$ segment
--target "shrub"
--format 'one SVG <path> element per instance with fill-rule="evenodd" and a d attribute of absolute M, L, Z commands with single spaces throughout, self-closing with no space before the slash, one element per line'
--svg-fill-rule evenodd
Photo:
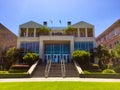
<path fill-rule="evenodd" d="M 35 53 L 26 53 L 28 54 L 24 55 L 23 60 L 24 60 L 28 63 L 27 64 L 31 66 L 35 61 L 39 59 L 39 55 Z"/>
<path fill-rule="evenodd" d="M 115 74 L 116 72 L 112 69 L 106 69 L 101 72 L 104 74 Z"/>
<path fill-rule="evenodd" d="M 91 72 L 85 70 L 84 73 L 85 74 L 91 74 Z"/>
<path fill-rule="evenodd" d="M 118 66 L 117 66 L 113 68 L 115 71 L 115 72 L 120 73 L 120 65 Z"/>
<path fill-rule="evenodd" d="M 107 67 L 107 69 L 112 69 L 113 68 L 112 64 L 108 64 Z"/>
<path fill-rule="evenodd" d="M 8 74 L 8 71 L 0 71 L 0 74 Z"/>
<path fill-rule="evenodd" d="M 14 65 L 9 69 L 9 73 L 23 73 L 28 71 L 29 67 L 28 65 Z"/>
<path fill-rule="evenodd" d="M 6 74 L 2 73 L 4 74 L 0 74 L 0 78 L 29 78 L 31 76 L 29 74 L 25 73 L 4 73 Z"/>
<path fill-rule="evenodd" d="M 72 54 L 73 60 L 77 61 L 78 63 L 82 65 L 83 64 L 88 64 L 89 62 L 90 53 L 82 50 L 83 51 L 77 50 L 75 50 Z"/>

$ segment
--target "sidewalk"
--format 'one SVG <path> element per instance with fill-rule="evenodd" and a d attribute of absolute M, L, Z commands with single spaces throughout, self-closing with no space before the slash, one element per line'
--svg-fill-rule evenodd
<path fill-rule="evenodd" d="M 69 81 L 82 82 L 120 82 L 120 79 L 104 79 L 98 78 L 100 79 L 96 78 L 12 78 L 10 79 L 0 79 L 0 82 L 49 82 L 62 81 L 60 82 L 65 81 Z"/>

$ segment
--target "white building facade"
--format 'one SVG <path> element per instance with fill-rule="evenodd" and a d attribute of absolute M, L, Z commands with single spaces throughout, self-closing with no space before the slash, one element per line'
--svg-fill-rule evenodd
<path fill-rule="evenodd" d="M 70 62 L 72 57 L 72 52 L 75 50 L 82 50 L 91 51 L 89 50 L 95 47 L 95 40 L 94 25 L 92 25 L 83 21 L 76 23 L 72 25 L 71 22 L 68 22 L 68 27 L 54 27 L 47 27 L 47 22 L 44 22 L 43 25 L 37 23 L 32 21 L 25 23 L 19 26 L 19 36 L 17 40 L 17 48 L 24 48 L 24 53 L 30 52 L 34 52 L 40 55 L 38 56 L 45 62 L 50 59 L 54 62 L 59 63 L 63 58 L 66 62 Z M 66 33 L 66 31 L 69 26 L 70 28 L 74 28 L 74 32 L 70 33 Z M 48 29 L 49 29 L 49 33 L 45 33 L 43 30 L 41 33 L 41 28 L 43 28 L 44 27 Z"/>

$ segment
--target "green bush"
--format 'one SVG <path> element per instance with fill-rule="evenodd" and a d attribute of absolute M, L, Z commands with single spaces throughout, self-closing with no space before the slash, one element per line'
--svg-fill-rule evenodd
<path fill-rule="evenodd" d="M 23 60 L 27 62 L 27 64 L 31 66 L 33 63 L 39 59 L 39 55 L 35 53 L 26 53 L 28 54 L 24 55 Z"/>
<path fill-rule="evenodd" d="M 106 69 L 101 72 L 104 74 L 115 74 L 116 72 L 112 69 Z"/>
<path fill-rule="evenodd" d="M 8 74 L 10 72 L 6 71 L 0 71 L 0 74 Z"/>
<path fill-rule="evenodd" d="M 117 66 L 113 68 L 115 71 L 115 72 L 120 73 L 120 65 L 118 66 Z"/>
<path fill-rule="evenodd" d="M 90 53 L 83 50 L 75 50 L 72 54 L 73 61 L 74 60 L 76 61 L 81 65 L 89 64 Z"/>
<path fill-rule="evenodd" d="M 85 74 L 91 74 L 91 72 L 85 70 L 84 73 Z"/>
<path fill-rule="evenodd" d="M 3 74 L 5 73 L 1 74 L 0 73 L 0 78 L 29 78 L 31 76 L 29 74 L 25 73 L 11 73 Z"/>
<path fill-rule="evenodd" d="M 28 65 L 15 65 L 11 66 L 11 68 L 9 69 L 9 73 L 23 73 L 28 71 L 29 67 Z"/>
<path fill-rule="evenodd" d="M 120 79 L 120 74 L 115 73 L 117 74 L 103 74 L 97 73 L 95 74 L 81 74 L 79 75 L 81 79 L 82 78 L 113 78 Z"/>
<path fill-rule="evenodd" d="M 31 76 L 25 72 L 23 73 L 24 72 L 20 73 L 21 72 L 17 73 L 9 73 L 9 71 L 0 71 L 0 78 L 27 78 Z"/>

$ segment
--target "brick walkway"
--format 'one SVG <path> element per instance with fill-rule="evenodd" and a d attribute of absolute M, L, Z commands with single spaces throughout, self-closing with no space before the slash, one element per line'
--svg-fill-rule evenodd
<path fill-rule="evenodd" d="M 90 78 L 19 78 L 21 79 L 16 78 L 12 79 L 14 78 L 10 79 L 0 79 L 0 82 L 43 82 L 50 81 L 48 82 L 61 81 L 73 81 L 80 82 L 78 81 L 83 82 L 120 82 L 120 79 L 104 79 Z"/>

